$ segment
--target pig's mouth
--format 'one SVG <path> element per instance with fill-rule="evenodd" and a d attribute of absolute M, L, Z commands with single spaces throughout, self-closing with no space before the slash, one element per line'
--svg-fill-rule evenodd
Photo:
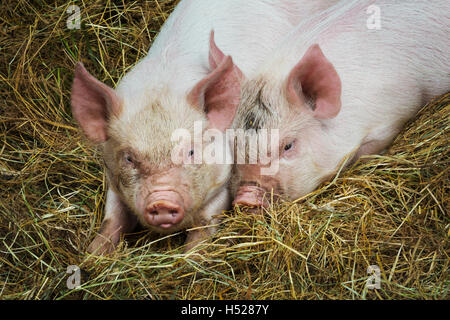
<path fill-rule="evenodd" d="M 267 207 L 268 204 L 264 197 L 266 190 L 256 185 L 241 185 L 238 190 L 234 199 L 233 205 L 245 206 L 250 207 Z"/>
<path fill-rule="evenodd" d="M 184 219 L 185 207 L 182 196 L 177 191 L 157 191 L 151 193 L 147 200 L 147 204 L 145 208 L 144 215 L 145 221 L 152 226 L 158 227 L 164 230 L 170 229 L 180 223 Z"/>

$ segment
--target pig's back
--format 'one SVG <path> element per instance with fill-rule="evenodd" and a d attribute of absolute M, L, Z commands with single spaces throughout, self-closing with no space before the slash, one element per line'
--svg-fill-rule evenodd
<path fill-rule="evenodd" d="M 292 68 L 312 44 L 319 43 L 325 55 L 335 67 L 342 81 L 342 109 L 335 121 L 350 121 L 365 119 L 379 119 L 384 122 L 385 117 L 396 117 L 396 114 L 407 117 L 425 103 L 435 96 L 447 92 L 450 87 L 450 63 L 449 59 L 450 45 L 448 34 L 450 27 L 450 2 L 441 0 L 404 2 L 390 0 L 378 1 L 356 1 L 342 1 L 337 6 L 314 17 L 295 28 L 277 48 L 263 72 L 268 73 L 278 67 L 280 79 L 286 78 Z M 368 23 L 373 11 L 368 13 L 367 9 L 373 2 L 380 10 L 380 29 L 368 29 Z"/>
<path fill-rule="evenodd" d="M 345 80 L 349 85 L 371 87 L 377 90 L 378 95 L 385 91 L 387 97 L 405 94 L 411 96 L 417 95 L 419 105 L 424 103 L 433 97 L 446 92 L 450 87 L 450 41 L 448 34 L 450 27 L 450 2 L 446 1 L 435 0 L 431 1 L 398 2 L 394 1 L 376 1 L 380 9 L 380 29 L 368 29 L 367 24 L 368 14 L 363 14 L 350 32 L 339 36 L 328 45 L 325 38 L 323 42 L 324 50 L 330 51 L 330 59 Z"/>
<path fill-rule="evenodd" d="M 147 56 L 143 59 L 124 76 L 117 87 L 121 95 L 136 95 L 143 91 L 155 90 L 160 92 L 162 88 L 170 88 L 171 92 L 181 97 L 210 71 L 208 59 L 210 30 L 215 29 L 215 40 L 220 49 L 227 55 L 231 55 L 235 64 L 241 69 L 246 77 L 250 78 L 257 71 L 259 66 L 267 57 L 288 32 L 302 21 L 332 5 L 339 0 L 310 1 L 292 0 L 185 0 L 180 2 L 166 21 L 157 37 L 154 41 Z"/>
<path fill-rule="evenodd" d="M 211 30 L 215 30 L 215 40 L 217 44 L 224 53 L 232 56 L 233 60 L 246 75 L 251 75 L 258 65 L 275 46 L 275 42 L 281 39 L 293 26 L 300 18 L 302 14 L 297 15 L 284 8 L 275 9 L 276 1 L 252 0 L 243 1 L 239 0 L 185 0 L 180 3 L 169 17 L 151 47 L 148 55 L 139 62 L 121 81 L 117 90 L 127 90 L 131 87 L 140 88 L 134 92 L 148 88 L 155 90 L 169 86 L 171 91 L 183 95 L 209 72 L 208 54 L 209 50 L 209 38 Z"/>

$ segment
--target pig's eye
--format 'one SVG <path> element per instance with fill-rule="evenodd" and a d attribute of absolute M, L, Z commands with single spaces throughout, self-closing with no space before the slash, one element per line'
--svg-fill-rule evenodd
<path fill-rule="evenodd" d="M 295 145 L 296 141 L 294 140 L 289 143 L 285 144 L 281 152 L 282 152 L 283 156 L 285 157 L 289 157 L 293 156 L 293 150 L 295 149 Z"/>
<path fill-rule="evenodd" d="M 188 156 L 191 157 L 194 155 L 194 150 L 193 149 L 189 151 Z"/>
<path fill-rule="evenodd" d="M 293 142 L 290 143 L 285 145 L 284 147 L 284 151 L 287 151 L 291 149 L 293 145 Z"/>
<path fill-rule="evenodd" d="M 125 154 L 124 156 L 124 160 L 126 164 L 133 165 L 134 165 L 134 160 L 130 154 Z"/>

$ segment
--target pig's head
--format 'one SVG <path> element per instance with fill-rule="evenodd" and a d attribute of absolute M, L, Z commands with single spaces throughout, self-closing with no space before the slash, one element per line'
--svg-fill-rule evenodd
<path fill-rule="evenodd" d="M 260 76 L 243 84 L 241 101 L 232 127 L 253 131 L 253 136 L 267 128 L 268 137 L 267 144 L 267 157 L 264 163 L 259 159 L 255 164 L 250 164 L 248 155 L 250 148 L 237 144 L 237 153 L 245 153 L 245 162 L 236 165 L 232 185 L 232 193 L 235 197 L 234 204 L 256 207 L 268 204 L 263 198 L 265 193 L 272 192 L 275 196 L 279 195 L 292 200 L 310 192 L 336 169 L 337 160 L 335 154 L 336 146 L 327 131 L 328 121 L 339 113 L 341 105 L 341 81 L 334 67 L 325 57 L 318 45 L 313 45 L 288 74 L 277 78 L 276 73 L 263 72 Z M 278 136 L 274 135 L 273 129 L 278 129 Z M 261 141 L 259 137 L 259 151 L 261 151 Z M 264 152 L 258 156 L 265 156 Z"/>
<path fill-rule="evenodd" d="M 89 74 L 80 62 L 76 67 L 71 99 L 73 115 L 89 140 L 101 146 L 109 184 L 128 209 L 135 214 L 142 225 L 160 233 L 170 233 L 190 226 L 203 217 L 196 217 L 195 213 L 211 200 L 228 181 L 231 169 L 231 165 L 217 164 L 194 163 L 195 154 L 203 150 L 197 150 L 193 142 L 195 123 L 200 124 L 203 131 L 212 128 L 223 131 L 231 124 L 239 101 L 240 92 L 239 79 L 239 71 L 234 65 L 230 57 L 224 55 L 215 45 L 211 36 L 210 49 L 210 60 L 211 72 L 193 87 L 191 91 L 181 96 L 173 95 L 168 87 L 161 92 L 150 92 L 141 99 L 126 96 L 102 83 Z M 173 138 L 173 133 L 181 129 L 193 138 L 181 141 Z M 208 144 L 204 141 L 203 148 Z"/>

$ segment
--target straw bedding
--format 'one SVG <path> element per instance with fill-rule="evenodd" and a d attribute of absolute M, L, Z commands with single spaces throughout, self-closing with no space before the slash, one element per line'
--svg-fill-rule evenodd
<path fill-rule="evenodd" d="M 154 1 L 124 5 L 121 1 L 80 3 L 82 22 L 81 29 L 69 30 L 66 24 L 68 2 L 4 1 L 0 6 L 0 189 L 0 299 L 7 299 L 280 299 L 449 299 L 449 166 L 450 94 L 438 98 L 423 108 L 418 117 L 409 123 L 385 155 L 365 157 L 311 194 L 296 201 L 275 203 L 259 215 L 252 214 L 241 208 L 224 213 L 219 232 L 192 254 L 183 254 L 182 247 L 185 237 L 183 233 L 163 237 L 141 230 L 128 236 L 111 256 L 103 257 L 88 256 L 85 251 L 100 225 L 104 207 L 105 178 L 98 151 L 82 137 L 71 116 L 69 102 L 74 63 L 81 59 L 90 71 L 111 86 L 140 58 L 145 55 L 160 27 L 177 1 Z M 67 289 L 68 265 L 77 265 L 82 269 L 81 288 Z M 373 277 L 367 272 L 368 266 L 377 266 L 380 276 L 379 289 L 371 289 L 366 285 Z"/>

